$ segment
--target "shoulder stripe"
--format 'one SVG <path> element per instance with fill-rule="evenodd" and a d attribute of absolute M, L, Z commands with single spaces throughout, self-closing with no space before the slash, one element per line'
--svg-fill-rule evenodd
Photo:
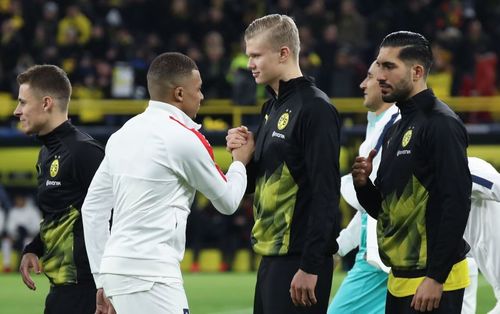
<path fill-rule="evenodd" d="M 385 135 L 390 127 L 393 125 L 396 119 L 399 114 L 399 111 L 392 115 L 390 119 L 384 127 L 384 128 L 377 142 L 375 149 L 377 151 L 377 155 L 380 150 L 381 146 L 382 146 Z"/>
<path fill-rule="evenodd" d="M 491 190 L 493 186 L 493 182 L 490 181 L 486 179 L 475 175 L 471 175 L 472 179 L 472 182 L 482 186 L 486 188 Z"/>
<path fill-rule="evenodd" d="M 170 119 L 176 122 L 182 126 L 183 127 L 195 134 L 197 137 L 201 142 L 209 154 L 211 158 L 214 162 L 216 168 L 223 179 L 223 180 L 227 182 L 227 180 L 224 174 L 220 168 L 215 161 L 213 150 L 210 144 L 203 134 L 200 133 L 200 132 L 193 128 L 189 128 L 184 124 L 172 116 L 170 116 Z"/>

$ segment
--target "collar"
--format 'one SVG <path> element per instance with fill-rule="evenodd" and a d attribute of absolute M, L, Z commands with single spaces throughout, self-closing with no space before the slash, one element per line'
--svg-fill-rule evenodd
<path fill-rule="evenodd" d="M 397 101 L 396 105 L 400 110 L 402 116 L 408 115 L 418 110 L 427 111 L 433 108 L 435 101 L 436 97 L 431 89 L 428 88 L 418 93 L 412 97 L 404 101 L 398 102 Z"/>
<path fill-rule="evenodd" d="M 314 84 L 314 80 L 310 77 L 302 76 L 300 77 L 294 78 L 287 81 L 279 80 L 278 94 L 276 94 L 272 87 L 268 85 L 267 84 L 266 89 L 268 92 L 273 98 L 275 100 L 281 99 L 285 97 L 290 93 L 296 90 L 296 88 L 303 84 L 310 84 L 310 85 Z"/>
<path fill-rule="evenodd" d="M 195 122 L 181 110 L 175 106 L 168 103 L 152 100 L 150 100 L 148 106 L 147 110 L 160 110 L 165 112 L 189 128 L 193 128 L 197 130 L 201 129 L 201 125 Z"/>
<path fill-rule="evenodd" d="M 45 146 L 49 147 L 54 144 L 58 143 L 60 138 L 65 137 L 63 136 L 69 133 L 70 133 L 75 130 L 75 128 L 71 123 L 69 120 L 67 120 L 61 124 L 54 129 L 50 132 L 44 135 L 39 135 L 35 137 L 42 142 Z"/>

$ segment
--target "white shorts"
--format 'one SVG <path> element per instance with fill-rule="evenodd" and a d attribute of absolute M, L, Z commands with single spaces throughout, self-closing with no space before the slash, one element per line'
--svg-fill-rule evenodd
<path fill-rule="evenodd" d="M 189 308 L 182 282 L 163 283 L 143 280 L 138 278 L 112 275 L 106 275 L 103 279 L 103 288 L 106 295 L 112 303 L 117 314 L 135 314 L 139 313 L 158 314 L 189 314 Z"/>

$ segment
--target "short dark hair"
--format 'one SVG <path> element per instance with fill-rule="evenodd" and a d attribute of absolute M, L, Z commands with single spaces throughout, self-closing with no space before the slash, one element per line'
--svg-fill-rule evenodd
<path fill-rule="evenodd" d="M 399 58 L 404 61 L 416 61 L 421 62 L 424 67 L 426 77 L 429 72 L 433 62 L 433 56 L 431 47 L 429 41 L 422 35 L 418 33 L 407 31 L 397 31 L 399 32 L 394 32 L 386 36 L 381 43 L 380 48 L 385 47 L 403 47 L 400 51 Z"/>
<path fill-rule="evenodd" d="M 191 75 L 193 70 L 198 70 L 196 63 L 190 58 L 182 53 L 172 52 L 167 52 L 158 56 L 152 61 L 147 74 L 147 79 L 148 89 L 151 98 L 163 98 L 169 89 L 177 86 L 181 80 L 190 75 Z"/>
<path fill-rule="evenodd" d="M 28 84 L 35 92 L 43 94 L 62 100 L 61 106 L 66 110 L 71 96 L 72 90 L 71 84 L 65 71 L 54 65 L 44 64 L 46 65 L 35 65 L 29 68 L 17 76 L 17 81 L 19 85 Z"/>

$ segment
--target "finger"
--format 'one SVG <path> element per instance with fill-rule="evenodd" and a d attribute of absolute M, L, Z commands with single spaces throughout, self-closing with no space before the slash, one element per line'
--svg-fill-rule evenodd
<path fill-rule="evenodd" d="M 434 299 L 430 299 L 432 300 L 428 300 L 426 306 L 426 310 L 430 312 L 431 311 L 434 309 Z"/>
<path fill-rule="evenodd" d="M 440 298 L 436 298 L 438 299 L 435 299 L 433 303 L 435 305 L 433 306 L 435 309 L 439 308 L 440 300 Z"/>
<path fill-rule="evenodd" d="M 234 149 L 236 149 L 241 147 L 246 144 L 245 143 L 233 142 L 227 144 L 227 148 L 231 149 L 229 150 L 232 151 Z"/>
<path fill-rule="evenodd" d="M 231 137 L 226 139 L 226 145 L 228 145 L 232 143 L 240 143 L 245 144 L 247 143 L 247 139 L 242 137 Z"/>
<path fill-rule="evenodd" d="M 311 302 L 310 302 L 308 294 L 307 289 L 303 289 L 301 292 L 301 295 L 302 305 L 307 307 L 310 306 L 311 306 Z"/>
<path fill-rule="evenodd" d="M 299 288 L 296 289 L 296 294 L 297 304 L 301 306 L 305 306 L 304 296 L 301 289 Z"/>
<path fill-rule="evenodd" d="M 365 169 L 367 168 L 367 164 L 366 160 L 362 160 L 364 161 L 354 163 L 352 167 L 352 169 Z"/>
<path fill-rule="evenodd" d="M 292 287 L 290 290 L 291 297 L 292 301 L 295 306 L 299 306 L 300 305 L 296 290 Z"/>
<path fill-rule="evenodd" d="M 352 176 L 357 179 L 366 177 L 366 173 L 364 169 L 356 169 L 352 171 Z"/>
<path fill-rule="evenodd" d="M 368 161 L 371 163 L 372 162 L 374 157 L 376 156 L 377 152 L 377 150 L 376 149 L 372 149 L 369 154 L 367 158 L 367 162 Z"/>
<path fill-rule="evenodd" d="M 33 290 L 36 290 L 36 288 L 35 284 L 32 279 L 29 272 L 29 268 L 27 265 L 23 265 L 20 270 L 21 270 L 22 279 L 25 285 L 29 288 Z"/>
<path fill-rule="evenodd" d="M 419 311 L 424 312 L 426 311 L 427 307 L 428 300 L 424 298 L 424 299 L 421 300 L 420 305 L 418 308 Z"/>
<path fill-rule="evenodd" d="M 239 128 L 232 128 L 228 130 L 228 134 L 234 134 L 240 132 L 238 129 Z"/>
<path fill-rule="evenodd" d="M 355 163 L 365 162 L 367 158 L 361 156 L 357 156 L 355 159 Z"/>
<path fill-rule="evenodd" d="M 417 295 L 414 295 L 412 299 L 412 301 L 410 306 L 416 310 L 419 310 L 420 304 L 420 302 Z"/>
<path fill-rule="evenodd" d="M 38 260 L 37 262 L 36 260 L 32 262 L 32 266 L 34 271 L 36 274 L 40 274 L 41 273 L 41 269 L 39 265 Z"/>
<path fill-rule="evenodd" d="M 308 292 L 308 296 L 311 303 L 312 304 L 316 304 L 317 302 L 317 300 L 315 296 L 315 293 L 314 289 L 309 289 Z"/>

